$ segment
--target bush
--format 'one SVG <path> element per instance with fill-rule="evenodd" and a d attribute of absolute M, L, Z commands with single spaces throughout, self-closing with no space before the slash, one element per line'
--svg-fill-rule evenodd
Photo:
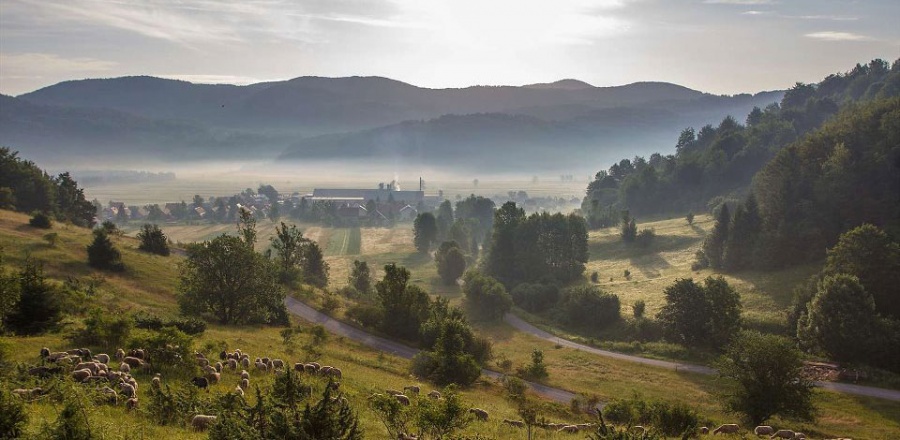
<path fill-rule="evenodd" d="M 595 284 L 599 282 L 599 273 L 596 271 L 594 271 L 590 276 L 590 278 L 591 282 L 595 283 Z"/>
<path fill-rule="evenodd" d="M 362 302 L 351 306 L 346 310 L 346 317 L 351 320 L 354 321 L 367 328 L 379 328 L 384 315 L 381 308 L 374 304 Z"/>
<path fill-rule="evenodd" d="M 554 306 L 559 298 L 559 287 L 553 284 L 539 284 L 521 283 L 512 290 L 511 295 L 516 305 L 530 312 L 536 313 L 544 311 Z"/>
<path fill-rule="evenodd" d="M 510 310 L 513 301 L 503 285 L 493 278 L 488 276 L 483 275 L 475 271 L 470 271 L 464 276 L 465 283 L 463 289 L 467 303 L 471 306 L 473 311 L 479 316 L 484 319 L 494 320 L 502 318 L 504 314 Z"/>
<path fill-rule="evenodd" d="M 705 347 L 717 349 L 727 344 L 740 328 L 741 322 L 741 307 L 739 294 L 721 277 L 716 278 L 708 277 L 701 286 L 690 279 L 680 279 L 665 289 L 666 304 L 658 314 L 657 319 L 665 330 L 666 336 L 670 341 L 693 347 Z"/>
<path fill-rule="evenodd" d="M 169 321 L 166 325 L 174 327 L 188 335 L 196 336 L 204 333 L 207 326 L 206 322 L 200 319 L 188 317 L 178 318 Z"/>
<path fill-rule="evenodd" d="M 164 256 L 168 256 L 170 252 L 167 238 L 163 231 L 155 224 L 144 224 L 137 236 L 140 241 L 139 249 L 148 252 Z"/>
<path fill-rule="evenodd" d="M 124 345 L 128 339 L 134 326 L 133 321 L 127 316 L 120 313 L 112 312 L 108 312 L 98 309 L 94 309 L 84 321 L 85 327 L 77 330 L 66 337 L 76 345 L 83 346 L 100 347 L 106 349 L 115 349 Z"/>
<path fill-rule="evenodd" d="M 24 430 L 27 425 L 28 419 L 28 414 L 22 401 L 18 396 L 15 396 L 4 387 L 0 387 L 0 438 L 5 439 L 14 439 L 23 437 Z"/>
<path fill-rule="evenodd" d="M 164 327 L 160 330 L 137 334 L 131 339 L 129 347 L 144 349 L 151 369 L 156 372 L 170 373 L 176 376 L 190 376 L 196 369 L 196 365 L 193 361 L 193 340 L 189 335 L 173 327 Z"/>
<path fill-rule="evenodd" d="M 610 421 L 617 424 L 650 426 L 667 436 L 680 436 L 686 433 L 694 433 L 700 422 L 698 414 L 688 406 L 680 403 L 671 403 L 660 401 L 648 402 L 637 396 L 627 399 L 618 399 L 610 402 L 603 408 L 603 415 Z"/>
<path fill-rule="evenodd" d="M 44 235 L 43 238 L 48 244 L 49 247 L 56 247 L 59 238 L 59 234 L 55 232 L 51 232 Z"/>
<path fill-rule="evenodd" d="M 632 307 L 633 311 L 633 316 L 636 318 L 642 318 L 644 314 L 646 305 L 644 300 L 638 300 L 634 302 Z"/>
<path fill-rule="evenodd" d="M 458 278 L 464 273 L 467 263 L 464 255 L 455 241 L 443 242 L 435 253 L 435 261 L 437 265 L 438 273 L 446 285 L 451 285 L 455 284 Z"/>
<path fill-rule="evenodd" d="M 694 219 L 695 217 L 693 212 L 689 212 L 686 216 L 686 220 L 689 225 L 693 225 Z"/>
<path fill-rule="evenodd" d="M 50 229 L 52 226 L 52 221 L 49 215 L 43 212 L 38 211 L 33 214 L 29 221 L 29 225 L 33 227 L 45 229 Z"/>
<path fill-rule="evenodd" d="M 649 247 L 653 242 L 656 236 L 654 229 L 642 229 L 637 235 L 635 239 L 636 244 L 642 247 Z"/>
<path fill-rule="evenodd" d="M 60 413 L 55 423 L 47 434 L 46 438 L 54 440 L 90 440 L 96 437 L 91 433 L 91 427 L 86 412 L 78 400 L 70 397 L 66 399 L 63 409 Z"/>
<path fill-rule="evenodd" d="M 600 330 L 620 320 L 620 304 L 619 299 L 616 295 L 606 293 L 594 286 L 581 286 L 564 290 L 557 309 L 560 320 L 571 326 L 592 330 Z"/>
<path fill-rule="evenodd" d="M 546 379 L 548 376 L 548 372 L 543 360 L 543 351 L 534 348 L 531 355 L 531 363 L 527 366 L 518 370 L 518 373 L 524 378 L 528 380 L 540 381 Z"/>

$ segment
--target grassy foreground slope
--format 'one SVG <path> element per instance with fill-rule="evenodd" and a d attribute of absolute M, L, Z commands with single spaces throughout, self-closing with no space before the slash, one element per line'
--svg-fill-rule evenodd
<path fill-rule="evenodd" d="M 408 375 L 409 361 L 374 351 L 352 341 L 331 337 L 318 348 L 322 356 L 308 353 L 303 347 L 312 339 L 309 323 L 297 322 L 302 331 L 292 345 L 285 345 L 279 333 L 281 328 L 248 326 L 240 327 L 211 325 L 195 342 L 195 348 L 212 352 L 224 347 L 241 349 L 253 356 L 281 358 L 291 362 L 316 360 L 324 365 L 339 366 L 343 371 L 342 389 L 359 416 L 368 438 L 383 438 L 387 432 L 367 407 L 366 399 L 372 392 L 421 383 Z M 136 250 L 138 242 L 128 237 L 114 239 L 128 268 L 124 274 L 102 274 L 103 281 L 90 305 L 108 310 L 147 311 L 163 316 L 177 314 L 175 291 L 179 256 L 157 257 Z M 84 278 L 101 276 L 86 265 L 86 247 L 92 235 L 85 229 L 55 225 L 51 231 L 60 234 L 56 247 L 50 247 L 42 237 L 49 231 L 27 227 L 28 216 L 8 211 L 0 211 L 0 243 L 3 247 L 7 269 L 17 269 L 27 255 L 44 262 L 45 273 L 52 282 L 60 283 L 68 277 Z M 103 405 L 91 407 L 88 412 L 93 427 L 105 438 L 152 438 L 193 439 L 206 437 L 187 428 L 155 426 L 141 411 L 127 413 L 122 406 L 112 407 Z M 499 423 L 504 418 L 517 419 L 515 408 L 504 399 L 501 385 L 486 381 L 462 392 L 464 401 L 489 411 L 493 417 L 486 423 L 474 423 L 464 432 L 481 434 L 493 438 L 511 438 L 517 431 Z M 70 348 L 72 344 L 65 340 L 61 332 L 33 337 L 4 337 L 4 342 L 10 344 L 11 361 L 33 364 L 39 363 L 38 351 L 45 346 L 55 349 Z M 36 436 L 44 425 L 53 423 L 62 407 L 59 403 L 42 402 L 28 404 L 27 409 L 30 416 L 29 433 Z M 584 421 L 586 416 L 571 414 L 559 405 L 546 403 L 547 417 L 559 421 Z M 227 393 L 239 383 L 239 375 L 229 372 L 224 374 L 222 382 L 211 387 L 211 393 Z M 150 376 L 137 373 L 139 398 L 145 402 Z M 272 377 L 254 373 L 251 388 L 258 384 L 262 389 L 271 383 Z M 1 383 L 7 389 L 35 385 L 26 383 Z M 79 325 L 78 318 L 68 318 L 63 325 L 70 328 Z M 95 347 L 105 352 L 113 352 L 115 347 Z M 434 387 L 422 383 L 426 392 Z M 253 403 L 252 393 L 248 393 L 249 403 Z"/>

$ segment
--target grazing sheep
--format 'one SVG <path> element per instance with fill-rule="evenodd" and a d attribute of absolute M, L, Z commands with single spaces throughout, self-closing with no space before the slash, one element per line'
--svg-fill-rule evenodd
<path fill-rule="evenodd" d="M 510 426 L 518 428 L 524 428 L 526 424 L 522 421 L 516 420 L 505 419 L 501 422 L 504 424 L 510 425 Z"/>
<path fill-rule="evenodd" d="M 97 363 L 93 362 L 84 362 L 77 364 L 74 368 L 75 370 L 88 369 L 91 371 L 92 375 L 97 375 L 98 371 L 99 373 L 99 368 Z"/>
<path fill-rule="evenodd" d="M 273 360 L 269 360 L 269 361 L 265 363 L 266 367 L 268 372 L 275 372 L 275 367 L 273 362 L 271 361 Z"/>
<path fill-rule="evenodd" d="M 481 421 L 487 421 L 489 416 L 488 412 L 486 410 L 479 408 L 472 408 L 467 412 L 474 414 L 476 418 L 477 419 Z"/>
<path fill-rule="evenodd" d="M 304 364 L 304 369 L 306 373 L 311 374 L 315 374 L 317 370 L 315 366 L 311 364 Z"/>
<path fill-rule="evenodd" d="M 83 355 L 83 351 L 80 349 L 71 349 L 66 351 L 66 353 L 69 355 L 75 355 L 80 357 Z"/>
<path fill-rule="evenodd" d="M 236 394 L 242 397 L 244 397 L 244 391 L 240 386 L 236 386 L 234 391 L 235 393 Z"/>
<path fill-rule="evenodd" d="M 227 362 L 227 367 L 233 371 L 237 370 L 236 369 L 238 364 L 236 360 L 234 359 L 228 359 Z"/>
<path fill-rule="evenodd" d="M 396 394 L 398 395 L 394 395 L 394 398 L 403 405 L 405 406 L 409 406 L 410 404 L 410 398 L 402 394 Z"/>
<path fill-rule="evenodd" d="M 195 377 L 191 379 L 191 383 L 199 388 L 206 389 L 208 393 L 208 390 L 209 382 L 207 378 L 203 377 Z"/>
<path fill-rule="evenodd" d="M 208 373 L 206 376 L 210 384 L 215 384 L 219 382 L 221 377 L 220 373 L 214 372 L 212 373 Z"/>
<path fill-rule="evenodd" d="M 806 435 L 804 433 L 800 432 L 796 432 L 794 436 L 794 439 L 797 440 L 804 440 L 806 439 Z"/>
<path fill-rule="evenodd" d="M 259 370 L 263 372 L 267 372 L 268 368 L 268 366 L 264 363 L 260 362 L 256 362 L 255 365 L 258 371 Z"/>
<path fill-rule="evenodd" d="M 321 365 L 319 363 L 315 362 L 311 362 L 310 364 L 314 366 L 317 372 L 320 368 L 321 370 Z"/>
<path fill-rule="evenodd" d="M 338 390 L 341 384 L 341 382 L 337 381 L 333 382 L 330 382 L 328 386 L 333 390 Z"/>
<path fill-rule="evenodd" d="M 125 402 L 125 406 L 126 410 L 130 411 L 137 408 L 138 406 L 138 398 L 136 397 L 132 397 Z"/>
<path fill-rule="evenodd" d="M 155 389 L 159 389 L 161 385 L 161 379 L 159 375 L 158 374 L 152 378 L 151 381 L 151 387 Z"/>
<path fill-rule="evenodd" d="M 577 433 L 579 430 L 578 426 L 574 425 L 566 425 L 560 428 L 559 428 L 557 432 L 568 433 Z"/>
<path fill-rule="evenodd" d="M 39 396 L 43 394 L 43 389 L 39 387 L 31 389 L 13 389 L 12 393 L 22 398 L 34 398 Z"/>
<path fill-rule="evenodd" d="M 771 426 L 765 425 L 761 425 L 754 428 L 754 434 L 758 436 L 768 435 L 772 435 L 775 431 Z"/>
<path fill-rule="evenodd" d="M 128 365 L 132 368 L 136 368 L 141 367 L 144 365 L 144 361 L 140 358 L 135 357 L 131 356 L 126 356 L 122 361 L 123 363 Z"/>
<path fill-rule="evenodd" d="M 208 365 L 202 369 L 205 375 L 206 374 L 211 374 L 219 372 L 214 368 L 216 367 L 210 366 Z"/>
<path fill-rule="evenodd" d="M 210 425 L 216 422 L 217 417 L 212 415 L 200 415 L 198 414 L 193 417 L 191 421 L 191 425 L 194 430 L 199 431 L 204 431 L 208 429 Z"/>
<path fill-rule="evenodd" d="M 220 352 L 219 355 L 220 360 L 225 360 L 228 358 L 229 354 L 226 350 L 224 350 Z"/>
<path fill-rule="evenodd" d="M 125 358 L 125 353 L 123 349 L 120 348 L 119 350 L 118 348 L 114 356 L 115 358 L 116 359 L 120 361 Z"/>
<path fill-rule="evenodd" d="M 118 399 L 118 393 L 113 389 L 109 387 L 105 387 L 101 389 L 101 393 L 107 396 L 107 402 L 113 405 L 117 405 Z"/>
<path fill-rule="evenodd" d="M 198 358 L 197 361 L 198 366 L 199 366 L 202 368 L 204 368 L 210 365 L 209 361 L 205 358 Z"/>
<path fill-rule="evenodd" d="M 241 375 L 240 373 L 241 379 L 250 379 L 250 374 L 246 370 L 242 370 Z"/>
<path fill-rule="evenodd" d="M 785 429 L 781 429 L 777 431 L 770 437 L 772 439 L 777 438 L 790 439 L 794 439 L 795 435 L 795 433 L 791 430 Z"/>
<path fill-rule="evenodd" d="M 222 363 L 220 362 L 216 362 L 214 366 L 216 372 L 221 373 L 224 367 Z"/>
<path fill-rule="evenodd" d="M 130 384 L 126 383 L 122 383 L 118 386 L 120 387 L 121 394 L 130 398 L 136 396 L 136 389 Z"/>
<path fill-rule="evenodd" d="M 318 371 L 320 375 L 325 376 L 325 375 L 329 375 L 333 367 L 329 366 L 324 366 Z"/>
<path fill-rule="evenodd" d="M 58 362 L 68 357 L 70 355 L 66 352 L 52 352 L 54 353 L 50 353 L 47 357 L 47 361 L 52 362 Z"/>
<path fill-rule="evenodd" d="M 726 434 L 731 434 L 736 433 L 740 430 L 739 425 L 735 424 L 725 424 L 721 425 L 713 431 L 713 435 L 721 433 Z"/>
<path fill-rule="evenodd" d="M 84 382 L 93 375 L 90 369 L 80 369 L 73 371 L 72 376 L 75 381 L 80 382 Z"/>
<path fill-rule="evenodd" d="M 249 389 L 249 379 L 247 378 L 242 378 L 239 387 L 244 390 L 246 390 L 248 387 Z"/>
<path fill-rule="evenodd" d="M 81 354 L 82 358 L 89 360 L 93 358 L 92 352 L 88 349 L 86 348 L 82 348 L 81 350 Z"/>
<path fill-rule="evenodd" d="M 250 361 L 248 357 L 243 357 L 240 362 L 243 368 L 249 368 L 250 364 Z"/>
<path fill-rule="evenodd" d="M 410 391 L 413 394 L 418 395 L 420 392 L 420 387 L 415 385 L 410 385 L 412 386 L 407 386 L 403 388 L 404 392 Z"/>
<path fill-rule="evenodd" d="M 142 349 L 132 349 L 129 356 L 137 358 L 141 360 L 145 359 L 145 351 Z"/>
<path fill-rule="evenodd" d="M 293 368 L 296 372 L 303 373 L 305 372 L 304 364 L 302 363 L 295 363 L 293 367 Z"/>
<path fill-rule="evenodd" d="M 704 435 L 709 434 L 709 428 L 705 426 L 704 426 L 699 429 L 700 433 Z"/>
<path fill-rule="evenodd" d="M 276 368 L 284 369 L 285 365 L 283 360 L 281 359 L 273 359 L 272 362 L 273 366 Z"/>
<path fill-rule="evenodd" d="M 432 391 L 428 393 L 428 397 L 434 399 L 439 399 L 443 396 L 442 395 L 439 391 L 433 390 Z"/>
<path fill-rule="evenodd" d="M 51 352 L 49 348 L 45 347 L 44 347 L 40 349 L 40 357 L 42 358 L 46 358 L 50 356 Z"/>
<path fill-rule="evenodd" d="M 400 432 L 398 435 L 397 439 L 400 440 L 418 440 L 418 437 L 410 435 Z"/>
<path fill-rule="evenodd" d="M 122 362 L 119 367 L 119 371 L 123 373 L 130 373 L 131 369 L 130 365 L 126 363 Z"/>

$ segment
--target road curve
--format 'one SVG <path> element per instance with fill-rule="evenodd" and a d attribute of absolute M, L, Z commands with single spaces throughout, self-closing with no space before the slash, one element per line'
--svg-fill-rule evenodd
<path fill-rule="evenodd" d="M 560 345 L 605 357 L 683 372 L 690 372 L 707 375 L 712 375 L 718 373 L 715 369 L 705 366 L 652 359 L 604 350 L 584 345 L 558 337 L 552 334 L 540 329 L 509 312 L 504 318 L 506 322 L 518 330 Z M 835 382 L 815 382 L 816 386 L 825 389 L 848 394 L 885 399 L 895 401 L 900 401 L 900 391 L 887 389 Z"/>
<path fill-rule="evenodd" d="M 288 311 L 310 322 L 322 325 L 329 332 L 346 337 L 359 342 L 374 349 L 408 359 L 413 357 L 419 350 L 391 340 L 370 334 L 360 329 L 332 318 L 292 297 L 286 297 L 285 302 Z M 577 395 L 572 392 L 531 382 L 526 382 L 536 394 L 567 405 Z M 504 374 L 491 370 L 483 369 L 481 374 L 494 379 L 500 379 Z"/>

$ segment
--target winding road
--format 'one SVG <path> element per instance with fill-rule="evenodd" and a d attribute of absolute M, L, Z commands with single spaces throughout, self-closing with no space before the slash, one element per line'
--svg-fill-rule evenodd
<path fill-rule="evenodd" d="M 293 298 L 287 297 L 285 301 L 287 309 L 292 313 L 308 321 L 319 324 L 332 333 L 352 339 L 377 350 L 396 355 L 405 358 L 412 358 L 419 350 L 400 343 L 370 334 L 362 330 L 332 318 Z M 689 372 L 707 375 L 716 374 L 716 370 L 706 366 L 651 359 L 604 350 L 576 343 L 556 336 L 532 325 L 510 313 L 504 317 L 505 322 L 522 332 L 567 347 L 609 358 L 683 372 Z M 900 391 L 880 388 L 833 382 L 815 382 L 816 386 L 833 391 L 854 395 L 878 398 L 900 402 Z M 536 393 L 561 403 L 568 404 L 576 394 L 569 391 L 530 382 L 526 382 Z M 492 378 L 501 378 L 502 374 L 495 371 L 483 369 L 482 374 Z"/>

